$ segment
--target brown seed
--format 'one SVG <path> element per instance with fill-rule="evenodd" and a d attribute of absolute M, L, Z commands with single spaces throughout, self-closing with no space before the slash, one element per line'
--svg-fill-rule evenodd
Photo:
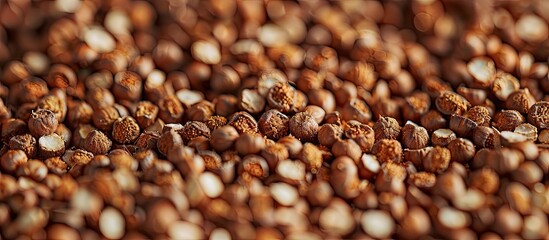
<path fill-rule="evenodd" d="M 425 93 L 421 92 L 414 92 L 411 96 L 407 97 L 404 104 L 402 109 L 403 113 L 403 117 L 412 121 L 419 121 L 422 115 L 428 112 L 431 105 L 431 100 L 429 95 Z"/>
<path fill-rule="evenodd" d="M 290 119 L 289 124 L 290 133 L 300 140 L 310 142 L 315 141 L 317 138 L 318 129 L 318 125 L 312 116 L 305 112 L 301 112 L 296 114 Z"/>
<path fill-rule="evenodd" d="M 374 131 L 370 126 L 366 125 L 354 120 L 346 122 L 345 129 L 344 133 L 346 138 L 352 139 L 358 144 L 363 152 L 370 152 L 371 149 L 375 141 L 375 135 Z M 320 130 L 319 132 L 319 143 L 320 141 Z"/>
<path fill-rule="evenodd" d="M 308 106 L 304 108 L 304 112 L 306 112 L 310 114 L 315 120 L 319 125 L 322 121 L 323 121 L 326 114 L 326 112 L 322 108 L 315 105 L 308 105 Z"/>
<path fill-rule="evenodd" d="M 477 127 L 477 123 L 474 121 L 466 117 L 454 114 L 450 117 L 450 121 L 449 125 L 451 130 L 455 132 L 458 136 L 463 137 L 469 137 L 473 134 L 473 130 Z"/>
<path fill-rule="evenodd" d="M 74 128 L 81 124 L 86 124 L 91 122 L 94 114 L 94 110 L 92 108 L 88 103 L 84 102 L 78 102 L 73 106 L 68 109 L 66 121 L 69 127 Z"/>
<path fill-rule="evenodd" d="M 136 101 L 140 98 L 142 91 L 142 81 L 141 77 L 137 74 L 133 72 L 129 71 L 118 72 L 114 77 L 114 83 L 112 88 L 112 92 L 116 98 L 121 100 Z"/>
<path fill-rule="evenodd" d="M 410 121 L 409 120 L 401 130 L 401 136 L 403 145 L 407 148 L 414 149 L 419 149 L 425 147 L 429 144 L 429 137 L 428 133 L 426 129 Z"/>
<path fill-rule="evenodd" d="M 288 135 L 289 129 L 289 118 L 284 114 L 277 110 L 273 109 L 262 114 L 262 115 L 258 122 L 258 125 L 260 132 L 269 138 L 277 140 L 284 136 Z"/>
<path fill-rule="evenodd" d="M 443 147 L 447 145 L 451 141 L 457 138 L 456 134 L 451 130 L 449 129 L 439 129 L 435 131 L 434 131 L 432 135 L 431 136 L 431 142 L 432 142 L 434 146 L 439 146 Z"/>
<path fill-rule="evenodd" d="M 182 131 L 181 129 L 180 134 L 182 138 L 185 142 L 187 142 L 199 136 L 203 136 L 207 138 L 210 138 L 210 130 L 205 123 L 197 121 L 189 121 L 184 125 Z"/>
<path fill-rule="evenodd" d="M 239 135 L 235 128 L 231 126 L 223 126 L 212 131 L 211 136 L 210 142 L 212 146 L 216 151 L 221 152 L 225 151 L 231 148 L 236 140 L 239 136 Z"/>
<path fill-rule="evenodd" d="M 36 139 L 29 134 L 25 134 L 23 135 L 18 135 L 11 138 L 8 145 L 10 149 L 16 150 L 20 150 L 24 151 L 27 156 L 31 158 L 35 156 L 37 149 L 37 144 Z"/>
<path fill-rule="evenodd" d="M 219 95 L 218 97 L 213 100 L 215 111 L 216 114 L 222 116 L 227 117 L 235 112 L 236 112 L 237 108 L 238 100 L 235 96 L 229 95 Z"/>
<path fill-rule="evenodd" d="M 545 144 L 549 143 L 549 130 L 547 129 L 545 129 L 541 131 L 538 137 L 538 141 Z"/>
<path fill-rule="evenodd" d="M 15 173 L 15 171 L 19 168 L 23 166 L 27 163 L 28 159 L 27 155 L 21 150 L 9 150 L 3 154 L 0 160 L 1 160 L 1 165 L 4 170 L 8 172 Z"/>
<path fill-rule="evenodd" d="M 515 110 L 503 110 L 500 112 L 496 113 L 493 120 L 492 125 L 501 131 L 512 131 L 519 125 L 525 122 L 525 119 L 523 115 L 519 112 Z"/>
<path fill-rule="evenodd" d="M 477 147 L 482 148 L 496 148 L 501 147 L 501 143 L 499 133 L 498 131 L 492 128 L 484 126 L 479 126 L 474 129 L 473 134 L 473 142 Z"/>
<path fill-rule="evenodd" d="M 342 156 L 335 159 L 331 166 L 330 183 L 336 194 L 345 199 L 354 198 L 360 194 L 359 187 L 360 181 L 358 177 L 358 170 L 354 161 L 348 157 Z"/>
<path fill-rule="evenodd" d="M 213 75 L 210 81 L 210 85 L 213 90 L 219 92 L 225 93 L 233 91 L 239 87 L 241 83 L 240 77 L 235 69 L 229 66 L 218 69 L 214 67 Z"/>
<path fill-rule="evenodd" d="M 54 132 L 58 125 L 58 121 L 55 115 L 52 111 L 44 109 L 39 109 L 31 114 L 31 118 L 29 119 L 28 124 L 29 130 L 32 135 L 37 137 L 50 134 Z"/>
<path fill-rule="evenodd" d="M 141 133 L 135 143 L 136 146 L 141 149 L 155 149 L 157 144 L 157 142 L 160 137 L 160 133 L 156 131 L 148 131 L 146 130 L 142 133 Z"/>
<path fill-rule="evenodd" d="M 436 100 L 435 103 L 438 110 L 442 113 L 448 115 L 455 114 L 459 115 L 465 113 L 470 106 L 470 103 L 464 98 L 460 95 L 454 92 L 446 91 L 441 94 Z"/>
<path fill-rule="evenodd" d="M 357 88 L 355 84 L 351 82 L 347 81 L 343 81 L 340 86 L 337 86 L 337 90 L 336 88 L 334 92 L 336 99 L 336 101 L 338 105 L 342 105 L 347 102 L 357 97 Z"/>
<path fill-rule="evenodd" d="M 368 106 L 363 100 L 357 98 L 350 100 L 348 103 L 344 104 L 341 111 L 341 115 L 344 120 L 348 121 L 352 120 L 356 120 L 360 122 L 365 124 L 369 122 L 371 118 L 371 112 Z"/>
<path fill-rule="evenodd" d="M 451 153 L 451 160 L 459 162 L 464 163 L 470 160 L 474 157 L 476 151 L 475 147 L 472 142 L 466 139 L 462 138 L 457 138 L 449 143 L 447 146 Z"/>
<path fill-rule="evenodd" d="M 423 162 L 423 167 L 424 167 L 426 171 L 440 174 L 444 172 L 448 167 L 451 159 L 451 151 L 444 147 L 441 147 L 435 146 L 429 153 L 426 158 Z"/>
<path fill-rule="evenodd" d="M 245 89 L 243 90 L 242 90 L 239 96 L 239 104 L 241 109 L 251 113 L 256 114 L 262 112 L 265 106 L 265 99 L 259 94 L 257 90 L 249 89 Z"/>
<path fill-rule="evenodd" d="M 140 127 L 144 129 L 148 127 L 154 123 L 157 117 L 159 111 L 158 107 L 153 104 L 153 103 L 146 101 L 142 101 L 137 104 L 137 105 L 135 113 L 135 118 L 137 121 Z"/>
<path fill-rule="evenodd" d="M 184 109 L 181 103 L 177 98 L 176 96 L 172 95 L 168 95 L 161 99 L 158 103 L 159 111 L 158 117 L 167 123 L 176 123 L 180 122 L 182 118 L 184 113 Z"/>
<path fill-rule="evenodd" d="M 382 163 L 392 161 L 396 162 L 400 162 L 402 157 L 402 148 L 401 144 L 397 140 L 389 139 L 383 139 L 378 141 L 374 144 L 372 149 L 372 153 L 376 155 L 377 159 Z"/>
<path fill-rule="evenodd" d="M 109 107 L 114 105 L 115 101 L 113 94 L 107 89 L 101 88 L 94 88 L 89 90 L 86 94 L 86 102 L 90 104 L 94 109 Z"/>
<path fill-rule="evenodd" d="M 258 124 L 254 118 L 248 113 L 243 111 L 239 112 L 237 112 L 232 115 L 228 118 L 228 125 L 230 125 L 234 127 L 240 134 L 245 133 L 257 133 L 258 131 Z"/>
<path fill-rule="evenodd" d="M 545 129 L 549 128 L 549 102 L 543 101 L 539 102 L 538 102 L 531 106 L 528 112 L 528 122 L 535 126 L 539 129 Z"/>
<path fill-rule="evenodd" d="M 113 140 L 123 144 L 133 143 L 139 136 L 140 132 L 139 126 L 137 122 L 134 118 L 130 117 L 125 117 L 117 120 L 113 123 L 113 128 L 112 132 Z"/>
<path fill-rule="evenodd" d="M 501 100 L 505 101 L 511 93 L 515 92 L 515 91 L 519 90 L 520 85 L 518 80 L 512 75 L 507 73 L 501 72 L 497 72 L 496 77 L 492 85 L 491 90 L 498 99 Z"/>
<path fill-rule="evenodd" d="M 86 136 L 82 144 L 82 148 L 89 152 L 90 152 L 95 155 L 104 154 L 105 154 L 111 149 L 112 143 L 110 139 L 102 132 L 97 130 L 93 130 Z"/>
<path fill-rule="evenodd" d="M 285 82 L 281 82 L 283 83 L 278 83 L 271 87 L 266 97 L 268 103 L 271 108 L 276 109 L 284 113 L 289 113 L 294 105 L 296 94 L 295 89 Z"/>
<path fill-rule="evenodd" d="M 295 137 L 291 135 L 287 136 L 286 136 L 278 140 L 278 143 L 285 145 L 289 152 L 291 158 L 292 157 L 297 157 L 298 155 L 301 151 L 303 147 L 303 143 Z"/>
<path fill-rule="evenodd" d="M 371 90 L 375 84 L 376 76 L 373 65 L 363 62 L 354 62 L 350 67 L 346 75 L 346 79 L 352 82 L 358 86 L 363 86 L 367 90 Z"/>
<path fill-rule="evenodd" d="M 488 108 L 484 106 L 474 106 L 464 115 L 468 118 L 477 123 L 478 126 L 488 126 L 490 125 L 491 117 L 490 112 Z"/>
<path fill-rule="evenodd" d="M 299 78 L 298 79 L 296 84 L 299 90 L 306 92 L 308 92 L 313 89 L 319 89 L 323 87 L 324 80 L 324 76 L 322 76 L 322 74 L 316 72 L 309 69 L 304 69 L 301 73 Z"/>
<path fill-rule="evenodd" d="M 318 106 L 324 109 L 326 113 L 330 113 L 334 111 L 336 107 L 336 100 L 334 94 L 328 90 L 324 89 L 315 89 L 308 92 L 307 91 L 307 96 L 309 103 L 309 104 Z"/>
<path fill-rule="evenodd" d="M 398 139 L 401 131 L 401 128 L 396 119 L 389 117 L 380 117 L 373 126 L 373 129 L 375 133 L 375 140 L 378 141 L 384 139 Z"/>
<path fill-rule="evenodd" d="M 227 120 L 225 117 L 216 115 L 208 117 L 205 123 L 211 131 L 224 126 L 227 124 Z"/>
<path fill-rule="evenodd" d="M 112 129 L 114 122 L 120 118 L 120 115 L 116 108 L 112 106 L 109 107 L 101 108 L 94 110 L 94 114 L 92 118 L 94 126 L 103 131 L 112 131 Z"/>
<path fill-rule="evenodd" d="M 352 159 L 357 163 L 362 155 L 362 152 L 360 147 L 354 140 L 350 139 L 344 139 L 346 140 L 341 140 L 334 143 L 331 149 L 331 151 L 334 155 L 336 157 L 342 156 L 346 156 Z"/>
<path fill-rule="evenodd" d="M 64 99 L 58 96 L 52 94 L 48 95 L 47 95 L 41 99 L 38 103 L 37 108 L 40 109 L 46 109 L 52 111 L 56 116 L 57 120 L 61 122 L 65 119 L 67 112 L 67 107 L 66 103 Z"/>
<path fill-rule="evenodd" d="M 247 155 L 242 161 L 241 166 L 240 164 L 241 170 L 239 171 L 244 172 L 245 172 L 253 176 L 262 179 L 266 178 L 269 174 L 269 168 L 267 163 L 266 160 L 259 156 L 255 155 Z"/>
<path fill-rule="evenodd" d="M 250 154 L 254 154 L 259 153 L 264 147 L 265 149 L 265 139 L 259 135 L 255 134 L 246 134 L 248 133 L 241 135 L 236 139 L 235 145 L 235 149 L 239 152 L 238 153 L 243 156 Z"/>
<path fill-rule="evenodd" d="M 19 83 L 13 88 L 12 93 L 17 94 L 15 97 L 19 103 L 34 103 L 40 101 L 38 100 L 48 94 L 48 89 L 47 85 L 45 81 L 39 78 L 35 77 L 30 77 L 25 79 Z"/>
<path fill-rule="evenodd" d="M 302 161 L 306 163 L 307 169 L 311 171 L 311 173 L 315 174 L 318 173 L 318 172 L 321 167 L 323 162 L 321 150 L 318 147 L 311 143 L 305 143 L 299 157 Z"/>
<path fill-rule="evenodd" d="M 448 123 L 446 119 L 439 112 L 435 110 L 431 110 L 421 117 L 421 125 L 426 128 L 429 132 L 432 132 L 438 129 L 444 128 L 448 128 Z"/>
<path fill-rule="evenodd" d="M 484 103 L 487 98 L 487 93 L 485 90 L 479 89 L 462 87 L 458 87 L 456 92 L 465 98 L 474 106 L 480 105 L 480 104 Z"/>
<path fill-rule="evenodd" d="M 333 144 L 338 141 L 341 140 L 343 134 L 343 130 L 338 125 L 332 124 L 325 124 L 321 126 L 320 127 L 318 131 L 318 139 L 319 143 L 323 145 L 328 147 L 332 147 Z"/>
<path fill-rule="evenodd" d="M 428 172 L 419 172 L 417 173 L 411 174 L 408 179 L 408 183 L 422 189 L 429 189 L 435 186 L 436 182 L 436 176 L 434 173 Z"/>
<path fill-rule="evenodd" d="M 72 140 L 73 145 L 74 145 L 77 147 L 82 147 L 83 142 L 91 131 L 96 130 L 93 126 L 87 124 L 85 125 L 81 125 L 76 128 L 73 132 L 73 134 L 71 138 Z"/>
<path fill-rule="evenodd" d="M 45 158 L 60 156 L 64 153 L 65 149 L 65 147 L 63 139 L 53 132 L 52 134 L 41 136 L 38 140 L 38 151 L 39 155 Z"/>
<path fill-rule="evenodd" d="M 517 90 L 509 95 L 505 103 L 506 107 L 511 110 L 515 110 L 523 114 L 527 114 L 530 108 L 536 101 L 535 99 L 527 88 L 525 89 Z"/>
<path fill-rule="evenodd" d="M 357 164 L 358 166 L 359 175 L 361 179 L 372 179 L 380 171 L 381 167 L 379 162 L 375 156 L 370 154 L 363 154 Z"/>
<path fill-rule="evenodd" d="M 284 145 L 280 143 L 274 143 L 276 144 L 269 145 L 264 148 L 261 152 L 261 156 L 266 160 L 268 164 L 270 169 L 275 169 L 278 163 L 279 162 L 285 160 L 289 158 L 289 152 L 285 145 Z"/>

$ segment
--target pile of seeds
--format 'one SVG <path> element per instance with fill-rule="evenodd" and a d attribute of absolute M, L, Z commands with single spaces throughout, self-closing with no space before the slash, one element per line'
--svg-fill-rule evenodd
<path fill-rule="evenodd" d="M 339 1 L 212 0 L 106 1 L 93 0 L 19 1 L 0 1 L 0 109 L 1 131 L 0 170 L 0 238 L 129 239 L 171 238 L 176 239 L 241 239 L 402 238 L 493 239 L 504 238 L 545 239 L 549 237 L 549 32 L 549 1 L 466 1 L 442 0 L 382 1 L 345 0 Z"/>

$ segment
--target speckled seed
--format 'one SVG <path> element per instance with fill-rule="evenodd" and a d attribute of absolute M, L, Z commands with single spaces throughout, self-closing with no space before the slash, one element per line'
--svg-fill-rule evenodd
<path fill-rule="evenodd" d="M 303 141 L 311 142 L 316 140 L 317 136 L 318 128 L 318 124 L 311 115 L 305 112 L 301 112 L 296 114 L 290 119 L 289 124 L 290 132 L 297 138 Z"/>

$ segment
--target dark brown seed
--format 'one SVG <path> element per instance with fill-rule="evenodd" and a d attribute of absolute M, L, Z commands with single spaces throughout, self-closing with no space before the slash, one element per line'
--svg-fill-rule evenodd
<path fill-rule="evenodd" d="M 515 110 L 503 110 L 500 112 L 496 113 L 496 114 L 493 119 L 492 125 L 498 129 L 500 131 L 512 131 L 519 125 L 525 122 L 525 119 L 523 115 L 519 112 Z"/>
<path fill-rule="evenodd" d="M 242 112 L 237 112 L 232 115 L 228 118 L 228 122 L 227 124 L 232 126 L 240 133 L 257 133 L 258 131 L 258 124 L 256 121 L 249 113 L 241 111 Z"/>
<path fill-rule="evenodd" d="M 401 130 L 401 137 L 404 147 L 412 149 L 418 149 L 426 147 L 429 143 L 429 137 L 428 133 L 426 129 L 414 123 L 409 121 L 405 125 Z"/>
<path fill-rule="evenodd" d="M 113 140 L 118 142 L 124 144 L 132 143 L 139 137 L 140 131 L 139 125 L 135 119 L 131 117 L 125 117 L 119 119 L 113 123 L 113 127 L 112 134 Z"/>
<path fill-rule="evenodd" d="M 105 154 L 110 150 L 112 145 L 112 141 L 102 132 L 97 130 L 93 130 L 88 134 L 87 135 L 82 144 L 82 148 L 89 152 L 90 152 L 95 155 L 101 154 Z"/>
<path fill-rule="evenodd" d="M 154 123 L 155 122 L 158 115 L 159 110 L 157 106 L 150 102 L 146 101 L 138 102 L 135 113 L 135 118 L 137 121 L 140 127 L 144 129 L 148 127 Z"/>
<path fill-rule="evenodd" d="M 287 83 L 278 83 L 271 87 L 268 93 L 266 98 L 268 103 L 271 108 L 276 109 L 284 113 L 289 113 L 294 105 L 296 94 L 295 90 Z"/>
<path fill-rule="evenodd" d="M 528 88 L 524 89 L 518 90 L 509 95 L 505 103 L 506 107 L 511 110 L 515 110 L 521 113 L 522 114 L 527 114 L 529 109 L 530 109 L 533 104 L 536 103 L 536 99 L 532 95 L 528 89 Z"/>
<path fill-rule="evenodd" d="M 458 136 L 463 137 L 468 137 L 472 136 L 473 132 L 473 130 L 477 127 L 477 123 L 474 121 L 466 117 L 454 114 L 450 118 L 450 129 L 455 132 Z"/>
<path fill-rule="evenodd" d="M 173 95 L 170 95 L 163 98 L 158 102 L 159 112 L 158 116 L 161 119 L 166 123 L 177 123 L 181 121 L 184 113 L 184 109 L 181 103 L 177 98 L 177 97 Z"/>
<path fill-rule="evenodd" d="M 291 133 L 297 138 L 303 141 L 311 142 L 316 141 L 317 137 L 318 129 L 318 125 L 312 116 L 305 112 L 301 112 L 296 114 L 290 119 L 289 124 L 289 128 Z"/>
<path fill-rule="evenodd" d="M 259 131 L 267 137 L 272 139 L 277 140 L 289 134 L 289 123 L 290 119 L 284 114 L 277 110 L 273 109 L 262 114 L 258 122 Z"/>
<path fill-rule="evenodd" d="M 44 109 L 39 109 L 36 111 L 32 112 L 31 117 L 28 122 L 29 131 L 32 135 L 37 137 L 50 134 L 54 132 L 58 125 L 58 121 L 55 115 L 52 111 Z"/>
<path fill-rule="evenodd" d="M 34 157 L 37 151 L 37 144 L 36 139 L 29 134 L 25 134 L 23 135 L 18 135 L 11 138 L 9 142 L 9 148 L 15 150 L 20 150 L 24 151 L 27 156 L 31 158 Z"/>
<path fill-rule="evenodd" d="M 374 133 L 375 131 L 375 137 L 376 141 L 378 141 L 384 139 L 398 139 L 400 134 L 401 128 L 396 119 L 389 117 L 381 117 L 376 122 L 373 127 Z"/>
<path fill-rule="evenodd" d="M 531 106 L 528 112 L 528 122 L 532 124 L 540 129 L 545 129 L 549 128 L 549 102 L 543 101 L 539 102 L 538 102 Z"/>
<path fill-rule="evenodd" d="M 189 121 L 184 125 L 182 131 L 181 129 L 180 134 L 182 138 L 185 142 L 187 142 L 199 136 L 203 136 L 209 139 L 210 137 L 210 130 L 205 123 L 197 121 Z"/>

